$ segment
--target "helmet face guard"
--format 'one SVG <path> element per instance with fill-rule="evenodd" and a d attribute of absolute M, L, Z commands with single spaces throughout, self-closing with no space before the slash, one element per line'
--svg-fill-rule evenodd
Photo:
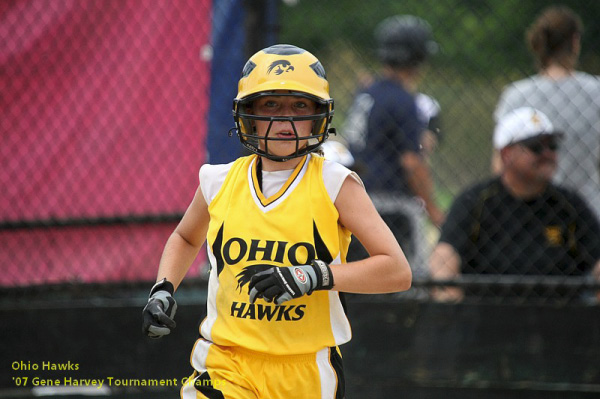
<path fill-rule="evenodd" d="M 237 134 L 243 146 L 252 152 L 272 160 L 282 162 L 294 158 L 303 156 L 314 151 L 327 139 L 330 132 L 329 126 L 333 115 L 333 98 L 325 101 L 301 92 L 278 93 L 274 92 L 261 92 L 241 100 L 234 100 L 233 113 Z M 250 112 L 253 101 L 263 96 L 288 96 L 303 97 L 314 101 L 317 105 L 317 112 L 311 115 L 299 116 L 265 116 L 255 115 Z M 269 151 L 269 143 L 278 141 L 295 142 L 295 149 L 292 153 L 284 155 L 275 155 Z M 273 122 L 289 122 L 294 136 L 290 138 L 270 137 Z M 301 137 L 298 133 L 295 123 L 302 121 L 313 121 L 311 135 Z M 262 136 L 257 133 L 254 121 L 265 121 L 269 122 L 266 132 Z"/>
<path fill-rule="evenodd" d="M 301 48 L 289 45 L 275 45 L 260 51 L 250 58 L 244 67 L 238 87 L 238 94 L 233 103 L 233 116 L 238 137 L 243 146 L 254 153 L 274 161 L 283 162 L 290 159 L 303 156 L 317 149 L 333 131 L 330 126 L 334 111 L 333 99 L 329 95 L 329 86 L 322 66 L 316 57 Z M 263 116 L 252 114 L 253 101 L 265 96 L 288 96 L 303 97 L 316 103 L 316 111 L 313 115 L 291 116 L 282 115 L 274 116 Z M 294 137 L 286 138 L 271 137 L 271 129 L 274 122 L 289 122 Z M 279 141 L 295 142 L 295 150 L 288 154 L 276 155 L 269 150 L 269 145 Z M 303 137 L 299 136 L 295 122 L 313 121 L 311 135 Z M 269 121 L 267 131 L 259 135 L 256 130 L 256 121 Z"/>

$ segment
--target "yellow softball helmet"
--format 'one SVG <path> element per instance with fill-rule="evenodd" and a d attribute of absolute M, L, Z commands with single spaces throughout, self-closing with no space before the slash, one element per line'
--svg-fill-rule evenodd
<path fill-rule="evenodd" d="M 333 100 L 329 94 L 329 87 L 324 68 L 316 57 L 306 50 L 288 44 L 280 44 L 263 49 L 252 56 L 244 66 L 238 86 L 238 93 L 233 103 L 233 113 L 236 132 L 243 146 L 255 153 L 276 161 L 286 161 L 293 158 L 303 156 L 317 149 L 335 129 L 329 128 L 334 112 Z M 263 96 L 274 96 L 295 96 L 307 98 L 315 102 L 317 106 L 315 114 L 304 116 L 260 116 L 251 114 L 251 109 L 253 101 Z M 272 122 L 286 121 L 291 123 L 295 137 L 291 138 L 283 138 L 269 137 Z M 296 141 L 295 151 L 285 156 L 279 156 L 269 153 L 269 141 Z M 314 120 L 312 134 L 306 137 L 298 137 L 294 121 Z M 257 135 L 254 125 L 255 120 L 271 121 L 264 137 Z"/>

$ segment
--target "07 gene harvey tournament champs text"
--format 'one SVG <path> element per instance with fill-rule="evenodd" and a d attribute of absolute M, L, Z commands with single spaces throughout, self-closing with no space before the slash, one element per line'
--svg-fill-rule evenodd
<path fill-rule="evenodd" d="M 80 364 L 69 361 L 65 363 L 57 363 L 49 361 L 43 361 L 38 363 L 29 361 L 12 361 L 11 366 L 12 372 L 21 372 L 17 375 L 13 375 L 12 380 L 16 387 L 95 387 L 99 389 L 106 387 L 174 387 L 187 384 L 188 378 L 141 379 L 137 378 L 120 378 L 113 376 L 107 376 L 100 378 L 78 378 L 76 375 L 80 368 Z M 58 372 L 64 374 L 59 377 L 45 375 L 54 372 Z M 44 376 L 35 375 L 36 372 L 44 372 Z"/>

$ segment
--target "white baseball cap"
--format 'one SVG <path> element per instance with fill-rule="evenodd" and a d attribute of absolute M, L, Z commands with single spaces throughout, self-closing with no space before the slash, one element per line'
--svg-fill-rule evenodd
<path fill-rule="evenodd" d="M 522 107 L 511 111 L 500 118 L 495 128 L 493 139 L 494 148 L 499 150 L 509 145 L 534 137 L 541 135 L 560 135 L 560 133 L 555 131 L 553 125 L 550 120 L 545 114 L 538 110 L 530 107 Z"/>

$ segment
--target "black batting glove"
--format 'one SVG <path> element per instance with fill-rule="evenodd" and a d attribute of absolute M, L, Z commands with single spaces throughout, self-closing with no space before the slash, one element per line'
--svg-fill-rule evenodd
<path fill-rule="evenodd" d="M 143 333 L 152 338 L 160 338 L 170 333 L 176 326 L 174 319 L 177 307 L 177 303 L 173 297 L 174 289 L 173 284 L 164 279 L 154 285 L 150 292 L 148 303 L 143 310 L 143 325 L 142 327 Z"/>
<path fill-rule="evenodd" d="M 304 295 L 309 295 L 315 290 L 328 290 L 332 288 L 334 284 L 330 267 L 325 262 L 318 260 L 313 260 L 310 265 L 306 265 L 285 267 L 279 267 L 275 266 L 265 271 L 255 274 L 251 279 L 249 286 L 250 303 L 254 303 L 257 298 L 262 298 L 268 302 L 274 302 L 279 305 L 294 298 L 300 297 Z"/>

